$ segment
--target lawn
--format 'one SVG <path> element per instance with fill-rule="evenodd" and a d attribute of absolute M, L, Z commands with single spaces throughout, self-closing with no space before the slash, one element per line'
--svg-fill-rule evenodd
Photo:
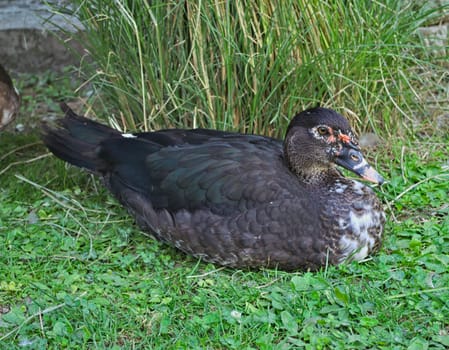
<path fill-rule="evenodd" d="M 411 139 L 384 139 L 380 148 L 366 151 L 370 160 L 388 181 L 377 191 L 385 206 L 388 218 L 382 251 L 365 262 L 325 268 L 316 273 L 304 272 L 287 273 L 275 270 L 250 271 L 224 268 L 199 261 L 142 234 L 125 211 L 107 192 L 95 178 L 50 156 L 40 141 L 37 129 L 21 134 L 7 132 L 0 135 L 0 307 L 0 349 L 292 349 L 444 349 L 449 347 L 449 139 L 447 130 L 418 133 Z M 70 95 L 70 81 L 58 82 L 63 88 L 55 92 L 55 82 L 39 84 L 35 77 L 24 77 L 23 85 L 37 86 L 38 95 L 25 99 L 21 119 L 24 124 L 33 112 L 48 103 L 50 113 L 59 113 L 53 101 Z M 49 100 L 39 100 L 40 96 L 52 96 Z"/>

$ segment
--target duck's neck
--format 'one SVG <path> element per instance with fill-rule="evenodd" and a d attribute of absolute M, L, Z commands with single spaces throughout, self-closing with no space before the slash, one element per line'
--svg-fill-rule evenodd
<path fill-rule="evenodd" d="M 341 177 L 340 173 L 333 164 L 321 167 L 316 164 L 312 166 L 301 166 L 297 162 L 294 164 L 285 159 L 287 167 L 299 178 L 301 182 L 312 186 L 317 185 L 321 185 L 324 183 L 330 183 L 337 179 Z"/>
<path fill-rule="evenodd" d="M 341 175 L 334 166 L 330 168 L 324 168 L 326 169 L 321 168 L 295 169 L 290 168 L 300 180 L 308 185 L 315 186 L 332 183 L 336 179 L 341 177 Z"/>

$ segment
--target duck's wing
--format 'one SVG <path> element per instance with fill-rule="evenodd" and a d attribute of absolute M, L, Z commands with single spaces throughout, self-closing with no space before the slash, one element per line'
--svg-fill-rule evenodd
<path fill-rule="evenodd" d="M 54 127 L 44 124 L 43 139 L 48 148 L 58 157 L 76 166 L 85 168 L 103 177 L 106 185 L 124 204 L 131 202 L 128 197 L 133 195 L 150 204 L 155 209 L 164 209 L 171 213 L 181 210 L 193 211 L 206 208 L 219 216 L 241 211 L 288 196 L 289 191 L 299 183 L 285 165 L 282 155 L 282 142 L 268 137 L 201 129 L 189 130 L 174 129 L 148 133 L 123 134 L 106 126 L 77 115 L 66 106 L 61 106 L 67 115 Z"/>
<path fill-rule="evenodd" d="M 152 132 L 146 132 L 134 133 L 133 135 L 142 140 L 145 139 L 147 140 L 165 147 L 179 145 L 183 144 L 198 145 L 210 142 L 212 140 L 219 138 L 231 138 L 238 137 L 242 135 L 237 133 L 218 130 L 197 128 L 199 129 L 164 129 Z"/>
<path fill-rule="evenodd" d="M 97 153 L 104 167 L 101 171 L 106 177 L 109 189 L 119 197 L 130 189 L 149 200 L 154 209 L 165 209 L 172 213 L 181 210 L 194 211 L 200 209 L 210 209 L 214 214 L 225 215 L 252 208 L 260 204 L 277 200 L 288 192 L 289 186 L 295 186 L 298 182 L 286 167 L 282 158 L 282 144 L 278 141 L 257 136 L 237 135 L 227 135 L 223 137 L 214 137 L 205 142 L 198 144 L 185 143 L 173 146 L 162 146 L 150 138 L 154 135 L 146 134 L 145 138 L 125 139 L 112 139 L 102 142 Z M 153 133 L 157 140 L 160 135 Z"/>

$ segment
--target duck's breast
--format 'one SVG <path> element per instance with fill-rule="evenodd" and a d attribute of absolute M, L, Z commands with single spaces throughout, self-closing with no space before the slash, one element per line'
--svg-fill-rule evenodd
<path fill-rule="evenodd" d="M 380 248 L 382 231 L 385 221 L 385 214 L 379 201 L 374 191 L 369 187 L 355 180 L 343 179 L 338 179 L 329 190 L 330 196 L 326 206 L 325 215 L 329 217 L 329 221 L 333 223 L 333 234 L 335 258 L 338 263 L 342 262 L 347 259 L 355 260 L 359 261 L 365 259 L 368 255 Z"/>

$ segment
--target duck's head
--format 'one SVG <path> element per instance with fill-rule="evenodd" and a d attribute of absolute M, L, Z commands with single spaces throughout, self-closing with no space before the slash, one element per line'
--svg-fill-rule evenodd
<path fill-rule="evenodd" d="M 356 138 L 347 120 L 341 115 L 330 109 L 318 107 L 301 112 L 295 116 L 288 127 L 284 143 L 284 155 L 289 166 L 294 172 L 308 181 L 321 178 L 334 169 L 335 165 L 339 165 L 355 173 L 365 180 L 380 184 L 384 182 L 382 176 L 366 162 L 360 149 Z"/>

